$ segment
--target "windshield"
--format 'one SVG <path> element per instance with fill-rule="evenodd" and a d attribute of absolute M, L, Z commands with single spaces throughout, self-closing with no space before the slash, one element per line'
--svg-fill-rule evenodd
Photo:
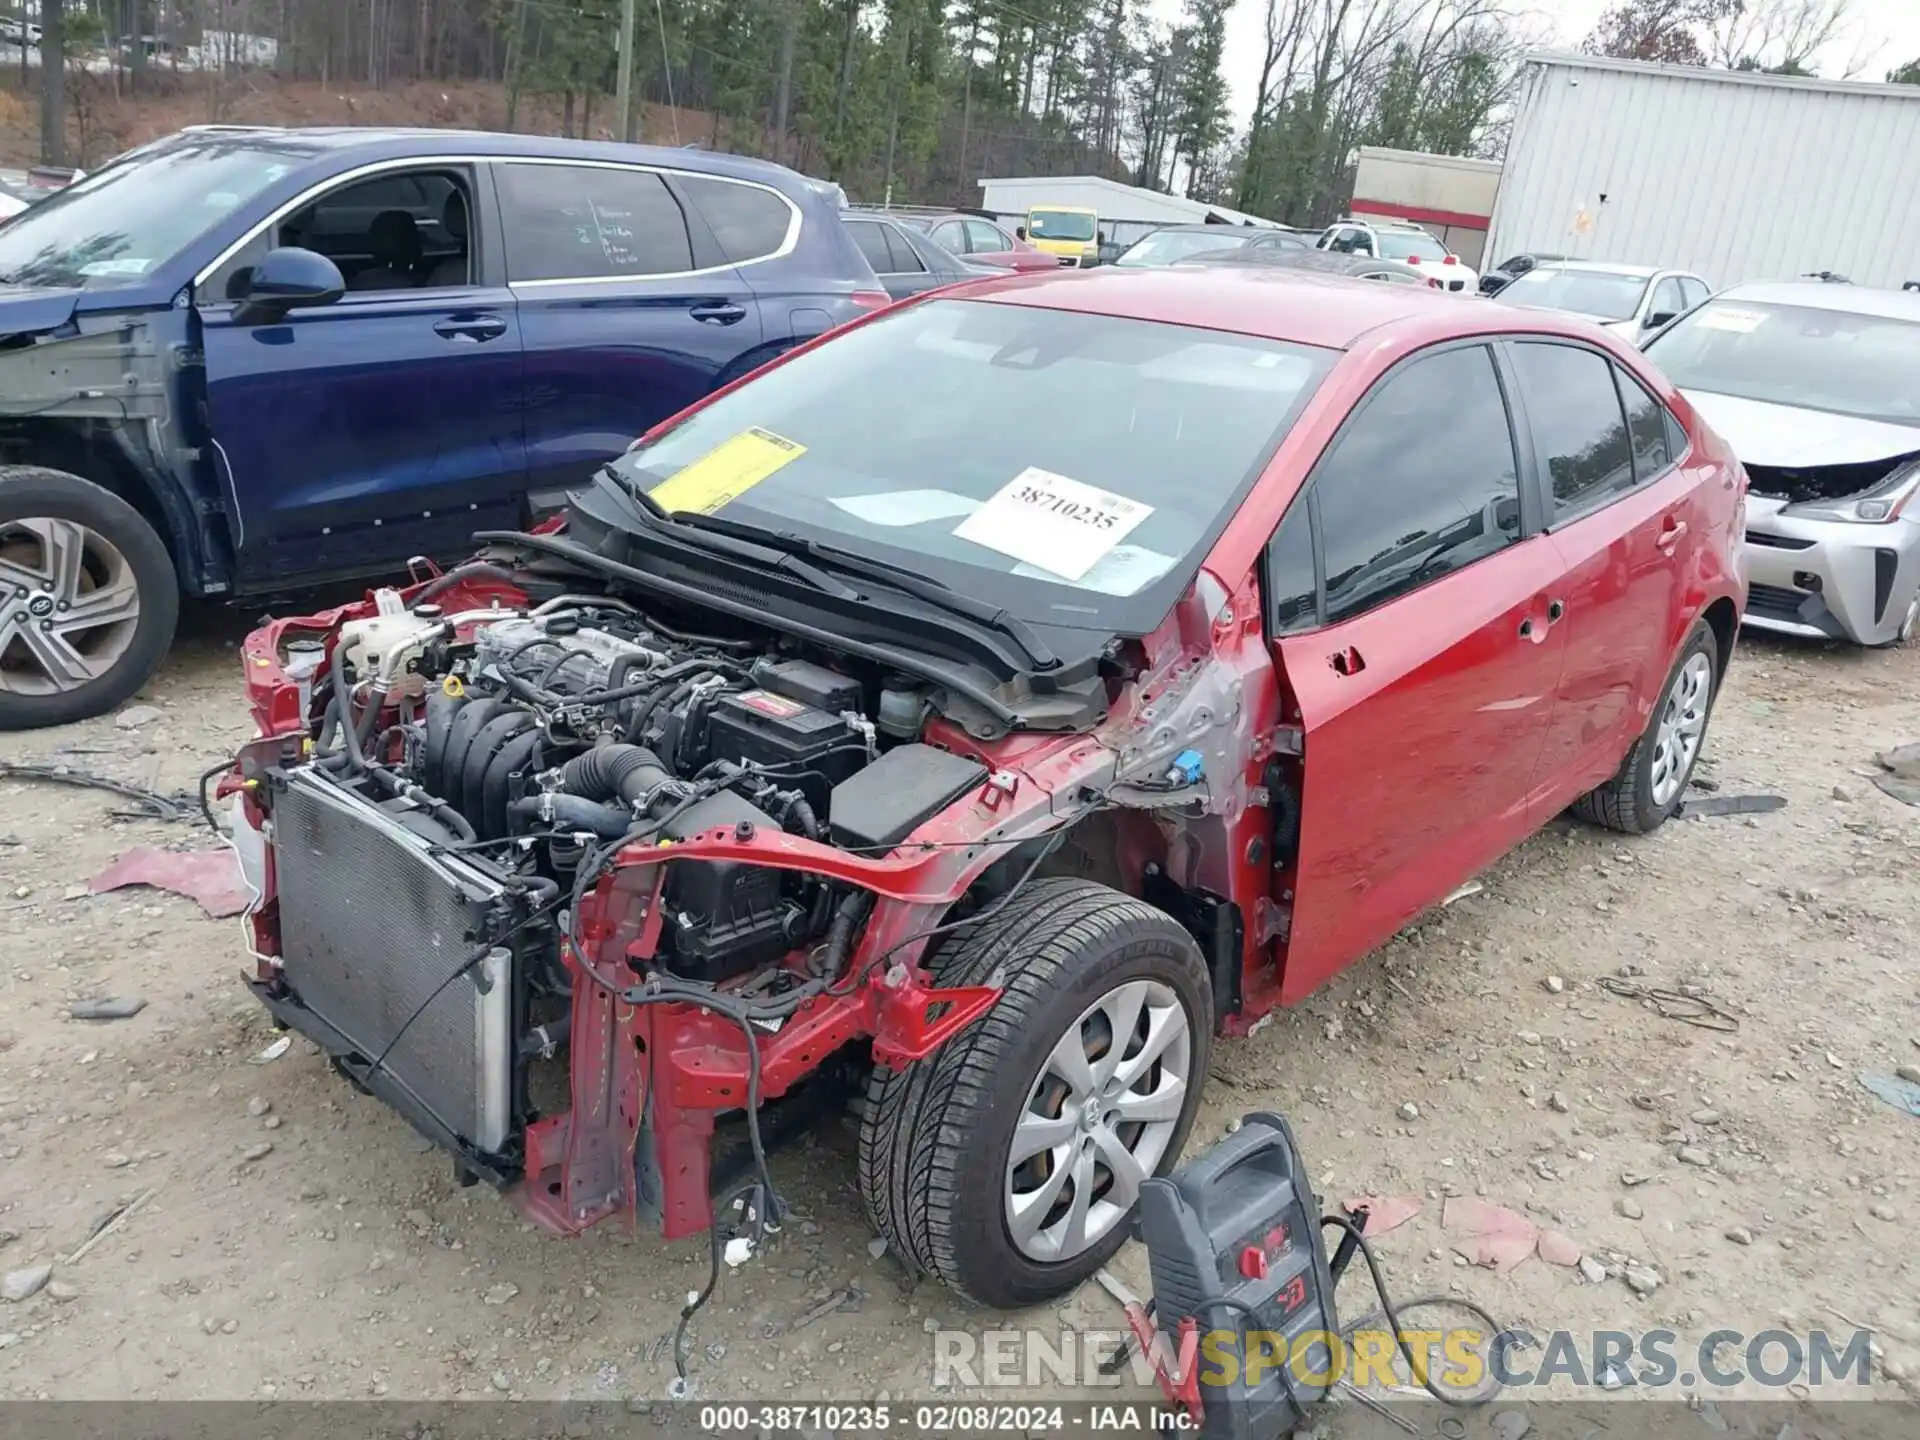
<path fill-rule="evenodd" d="M 1028 222 L 1029 237 L 1033 239 L 1085 242 L 1095 239 L 1096 218 L 1092 213 L 1080 211 L 1034 210 L 1029 213 Z"/>
<path fill-rule="evenodd" d="M 1236 249 L 1246 244 L 1254 237 L 1250 234 L 1239 235 L 1224 230 L 1207 232 L 1165 231 L 1147 236 L 1129 248 L 1114 262 L 1117 266 L 1165 267 L 1187 257 L 1208 252 Z"/>
<path fill-rule="evenodd" d="M 182 251 L 207 230 L 286 173 L 293 165 L 287 152 L 239 145 L 226 136 L 128 158 L 58 191 L 0 229 L 0 282 L 24 286 L 101 288 L 133 284 Z"/>
<path fill-rule="evenodd" d="M 1675 385 L 1682 388 L 1920 428 L 1920 322 L 1811 307 L 1714 300 L 1676 322 L 1646 347 Z"/>
<path fill-rule="evenodd" d="M 1032 622 L 1144 633 L 1158 623 L 1335 356 L 1317 348 L 1156 322 L 956 299 L 911 306 L 767 371 L 612 466 L 669 510 L 701 510 L 804 535 L 928 575 L 967 595 L 985 597 Z"/>
<path fill-rule="evenodd" d="M 1423 261 L 1443 262 L 1449 253 L 1443 244 L 1429 235 L 1418 233 L 1379 231 L 1377 235 L 1381 257 L 1405 261 L 1416 257 Z"/>
<path fill-rule="evenodd" d="M 1630 320 L 1637 313 L 1651 277 L 1620 272 L 1537 268 L 1513 281 L 1495 296 L 1502 303 L 1570 312 L 1606 321 Z"/>

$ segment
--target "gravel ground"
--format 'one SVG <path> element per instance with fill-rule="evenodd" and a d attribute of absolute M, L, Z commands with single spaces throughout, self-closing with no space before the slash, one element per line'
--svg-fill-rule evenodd
<path fill-rule="evenodd" d="M 1920 1371 L 1920 1253 L 1908 1240 L 1920 1202 L 1920 1123 L 1870 1096 L 1855 1076 L 1919 1063 L 1920 814 L 1873 787 L 1875 752 L 1920 737 L 1920 649 L 1861 653 L 1748 639 L 1718 706 L 1703 774 L 1723 792 L 1785 795 L 1784 812 L 1676 823 L 1641 841 L 1558 823 L 1483 876 L 1484 890 L 1430 916 L 1252 1039 L 1220 1046 L 1195 1141 L 1212 1140 L 1241 1112 L 1270 1108 L 1291 1116 L 1323 1194 L 1416 1196 L 1425 1208 L 1378 1247 L 1401 1295 L 1455 1288 L 1525 1328 L 1874 1329 L 1889 1387 Z M 606 1225 L 573 1243 L 538 1235 L 487 1189 L 457 1187 L 449 1163 L 378 1103 L 352 1093 L 304 1043 L 265 1063 L 250 1062 L 275 1036 L 241 984 L 242 935 L 185 899 L 142 889 L 87 896 L 83 881 L 133 845 L 202 846 L 190 825 L 115 818 L 112 797 L 0 780 L 0 1273 L 0 1398 L 500 1397 L 617 1400 L 660 1396 L 672 1371 L 666 1343 L 684 1293 L 704 1280 L 708 1247 Z M 851 1125 L 834 1126 L 774 1162 L 799 1217 L 765 1257 L 727 1276 L 694 1328 L 694 1362 L 706 1396 L 831 1399 L 927 1396 L 935 1328 L 998 1325 L 872 1252 L 853 1187 Z M 246 625 L 230 612 L 198 612 L 167 670 L 127 713 L 60 730 L 0 737 L 0 761 L 65 763 L 165 791 L 181 790 L 247 736 L 233 647 Z M 1587 1271 L 1531 1260 L 1505 1274 L 1468 1266 L 1439 1220 L 1447 1196 L 1485 1197 L 1571 1238 Z M 1739 1019 L 1733 1034 L 1689 1026 L 1599 988 L 1608 976 L 1693 990 Z M 1092 1285 L 1030 1325 L 1110 1328 L 1116 1308 Z M 68 1019 L 72 1000 L 144 996 L 138 1016 L 99 1024 Z M 140 1206 L 75 1263 L 63 1261 L 102 1217 L 136 1196 Z M 52 1262 L 52 1283 L 15 1302 L 19 1271 Z M 1145 1291 L 1144 1256 L 1129 1251 L 1116 1268 Z M 1342 1309 L 1372 1308 L 1350 1281 Z"/>

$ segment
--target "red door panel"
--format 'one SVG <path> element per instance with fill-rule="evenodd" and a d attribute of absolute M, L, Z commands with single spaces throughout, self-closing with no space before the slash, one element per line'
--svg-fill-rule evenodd
<path fill-rule="evenodd" d="M 1672 652 L 1673 615 L 1680 599 L 1681 573 L 1676 558 L 1695 524 L 1693 485 L 1686 473 L 1678 469 L 1550 536 L 1566 574 L 1555 596 L 1565 603 L 1561 621 L 1567 649 L 1558 703 L 1540 757 L 1535 786 L 1541 821 L 1612 775 L 1645 721 L 1665 679 Z"/>
<path fill-rule="evenodd" d="M 1284 944 L 1282 1003 L 1296 1002 L 1530 832 L 1528 793 L 1560 681 L 1564 641 L 1546 612 L 1562 563 L 1549 539 L 1537 535 L 1348 621 L 1275 642 L 1276 656 L 1303 720 L 1302 814 L 1290 937 Z"/>

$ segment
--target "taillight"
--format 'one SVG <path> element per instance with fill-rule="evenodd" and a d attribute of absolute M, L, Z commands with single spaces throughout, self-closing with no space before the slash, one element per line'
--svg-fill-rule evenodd
<path fill-rule="evenodd" d="M 1421 263 L 1420 258 L 1417 254 L 1408 256 L 1407 263 L 1418 266 Z"/>
<path fill-rule="evenodd" d="M 1456 255 L 1448 254 L 1444 259 L 1443 264 L 1448 265 L 1455 265 L 1458 263 Z"/>
<path fill-rule="evenodd" d="M 856 308 L 865 311 L 876 311 L 888 307 L 892 302 L 892 298 L 883 290 L 859 290 L 852 293 L 851 300 Z"/>

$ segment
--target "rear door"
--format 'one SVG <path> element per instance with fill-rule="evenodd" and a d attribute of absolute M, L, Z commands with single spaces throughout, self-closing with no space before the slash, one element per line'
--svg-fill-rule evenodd
<path fill-rule="evenodd" d="M 955 277 L 935 273 L 912 244 L 903 229 L 880 220 L 850 219 L 844 222 L 875 272 L 882 286 L 893 300 L 902 300 L 948 282 Z"/>
<path fill-rule="evenodd" d="M 647 429 L 707 394 L 730 368 L 759 346 L 764 333 L 758 300 L 697 213 L 690 225 L 686 206 L 660 172 L 640 166 L 584 161 L 550 162 L 517 159 L 493 165 L 504 223 L 507 271 L 518 305 L 525 355 L 524 409 L 531 485 L 540 508 L 552 504 Z"/>
<path fill-rule="evenodd" d="M 1519 479 L 1528 469 L 1523 435 L 1516 440 L 1504 383 L 1487 344 L 1470 343 L 1426 351 L 1394 367 L 1362 401 L 1320 461 L 1277 532 L 1269 556 L 1269 627 L 1276 658 L 1304 729 L 1299 836 L 1293 866 L 1278 877 L 1293 903 L 1281 974 L 1282 1000 L 1295 1002 L 1528 833 L 1527 788 L 1549 721 L 1561 660 L 1559 637 L 1544 615 L 1560 562 Z"/>
<path fill-rule="evenodd" d="M 409 265 L 374 268 L 366 229 L 396 195 L 429 195 L 484 215 L 485 179 L 468 165 L 422 165 L 328 187 L 249 239 L 194 295 L 206 376 L 207 418 L 217 464 L 232 496 L 240 584 L 253 589 L 322 574 L 366 573 L 398 567 L 414 554 L 449 555 L 469 550 L 475 529 L 519 525 L 526 483 L 526 453 L 520 413 L 521 338 L 495 231 L 452 236 L 443 219 L 412 212 L 420 242 Z M 347 268 L 348 293 L 331 305 L 294 309 L 272 324 L 249 320 L 236 302 L 254 265 L 269 249 L 310 239 L 334 249 Z"/>
<path fill-rule="evenodd" d="M 1677 637 L 1671 633 L 1681 581 L 1676 555 L 1689 531 L 1698 529 L 1693 483 L 1671 452 L 1668 415 L 1661 403 L 1610 356 L 1575 343 L 1525 340 L 1506 347 L 1538 460 L 1548 532 L 1565 572 L 1549 598 L 1567 649 L 1558 702 L 1541 754 L 1535 786 L 1537 818 L 1543 820 L 1615 772 L 1660 690 Z"/>

